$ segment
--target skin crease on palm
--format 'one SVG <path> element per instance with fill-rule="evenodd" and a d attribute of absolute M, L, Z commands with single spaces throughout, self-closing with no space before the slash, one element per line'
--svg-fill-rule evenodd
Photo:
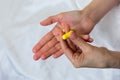
<path fill-rule="evenodd" d="M 63 51 L 60 46 L 60 43 L 58 39 L 58 36 L 62 29 L 63 30 L 64 28 L 65 32 L 67 32 L 71 29 L 73 30 L 79 35 L 81 34 L 82 39 L 86 41 L 87 42 L 91 42 L 94 40 L 89 36 L 89 32 L 90 33 L 92 29 L 95 24 L 88 16 L 83 14 L 82 11 L 69 11 L 71 12 L 67 12 L 61 13 L 57 15 L 49 17 L 40 23 L 41 25 L 46 26 L 54 23 L 57 22 L 57 25 L 51 30 L 53 31 L 48 32 L 35 46 L 33 49 L 34 54 L 35 52 L 34 59 L 36 60 L 40 59 L 38 58 L 46 59 L 50 56 L 53 55 L 54 58 L 60 57 L 63 53 Z M 67 41 L 72 50 L 73 50 L 77 49 L 75 47 L 69 39 L 67 39 Z"/>

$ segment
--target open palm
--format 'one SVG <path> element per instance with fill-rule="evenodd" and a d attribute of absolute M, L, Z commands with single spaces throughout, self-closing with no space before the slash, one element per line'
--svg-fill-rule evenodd
<path fill-rule="evenodd" d="M 37 60 L 40 58 L 45 59 L 52 55 L 55 57 L 58 57 L 62 55 L 63 53 L 63 51 L 60 46 L 59 40 L 57 38 L 59 34 L 59 33 L 62 29 L 66 30 L 64 31 L 67 32 L 71 29 L 75 31 L 78 35 L 82 35 L 81 36 L 84 40 L 88 42 L 92 42 L 92 40 L 88 34 L 90 33 L 93 28 L 95 24 L 89 17 L 90 16 L 85 15 L 83 11 L 71 11 L 67 12 L 61 13 L 60 14 L 53 16 L 48 17 L 48 18 L 41 22 L 41 25 L 46 26 L 54 23 L 57 22 L 56 26 L 47 34 L 37 43 L 33 49 L 34 54 L 35 52 L 34 59 Z M 74 50 L 74 47 L 69 40 L 67 40 L 69 43 L 72 49 L 73 48 Z"/>

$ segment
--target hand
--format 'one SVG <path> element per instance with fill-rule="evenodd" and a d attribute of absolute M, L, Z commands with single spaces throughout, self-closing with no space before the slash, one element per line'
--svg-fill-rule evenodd
<path fill-rule="evenodd" d="M 77 34 L 81 34 L 82 35 L 81 37 L 86 41 L 91 42 L 93 41 L 88 34 L 90 33 L 95 24 L 87 15 L 84 15 L 82 11 L 72 11 L 63 13 L 53 16 L 52 16 L 48 18 L 42 22 L 41 21 L 41 25 L 45 26 L 57 22 L 57 24 L 54 29 L 51 30 L 53 31 L 51 31 L 40 40 L 33 49 L 34 54 L 35 52 L 34 59 L 37 60 L 41 57 L 43 59 L 45 59 L 52 55 L 54 52 L 54 57 L 56 57 L 56 58 L 62 55 L 63 53 L 63 52 L 60 46 L 59 42 L 57 38 L 59 31 L 61 31 L 61 29 L 65 29 L 66 32 L 69 31 L 69 27 L 70 28 L 77 32 Z M 71 43 L 69 40 L 69 44 Z"/>
<path fill-rule="evenodd" d="M 69 30 L 69 28 L 75 31 L 76 31 L 77 34 L 81 34 L 85 35 L 90 33 L 96 23 L 92 21 L 89 17 L 90 16 L 82 11 L 70 11 L 68 12 L 60 13 L 60 14 L 53 16 L 49 17 L 45 20 L 41 22 L 41 25 L 46 26 L 52 24 L 56 22 L 57 22 L 59 23 L 55 26 L 62 28 L 60 29 L 65 29 L 66 32 L 70 31 Z"/>
<path fill-rule="evenodd" d="M 60 30 L 61 31 L 61 29 L 58 28 L 60 27 L 55 27 L 53 30 L 48 33 L 37 43 L 33 49 L 33 51 L 34 52 L 35 52 L 34 59 L 37 60 L 41 57 L 42 59 L 46 59 L 47 58 L 53 54 L 54 57 L 56 58 L 62 55 L 63 54 L 63 50 L 61 49 L 60 44 L 58 40 L 55 38 L 59 38 L 57 36 L 55 37 L 53 33 L 54 32 L 58 32 Z M 91 42 L 93 41 L 92 37 L 91 39 L 89 35 L 85 35 L 83 36 L 82 36 L 85 41 L 88 41 L 88 39 L 90 43 Z M 36 50 L 38 51 L 34 51 L 34 50 Z"/>
<path fill-rule="evenodd" d="M 100 68 L 104 68 L 109 67 L 108 64 L 108 62 L 114 62 L 112 61 L 113 59 L 111 55 L 111 52 L 107 49 L 103 47 L 96 47 L 89 44 L 83 40 L 73 32 L 74 33 L 71 33 L 70 39 L 73 43 L 74 44 L 77 46 L 76 51 L 71 50 L 71 49 L 67 43 L 67 42 L 61 39 L 61 35 L 59 38 L 61 46 L 65 54 L 73 64 L 76 68 L 85 67 Z"/>

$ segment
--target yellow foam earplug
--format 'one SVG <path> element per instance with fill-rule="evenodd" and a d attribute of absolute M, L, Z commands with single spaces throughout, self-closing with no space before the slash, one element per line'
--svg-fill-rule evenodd
<path fill-rule="evenodd" d="M 63 35 L 62 36 L 63 41 L 64 40 L 68 39 L 73 31 L 74 30 L 70 30 L 70 31 L 66 33 Z"/>

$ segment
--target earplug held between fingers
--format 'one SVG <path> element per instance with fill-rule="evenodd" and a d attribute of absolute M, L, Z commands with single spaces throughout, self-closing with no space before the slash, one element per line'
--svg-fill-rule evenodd
<path fill-rule="evenodd" d="M 70 30 L 70 31 L 62 35 L 62 39 L 64 40 L 68 39 L 73 31 L 74 30 Z"/>

